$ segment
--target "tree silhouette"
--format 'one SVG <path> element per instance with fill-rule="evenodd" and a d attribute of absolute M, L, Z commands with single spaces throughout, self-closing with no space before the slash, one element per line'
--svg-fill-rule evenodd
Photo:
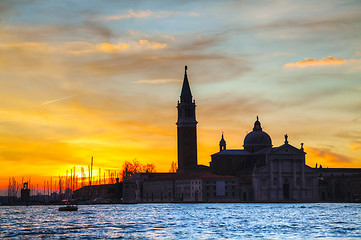
<path fill-rule="evenodd" d="M 127 172 L 138 173 L 143 172 L 152 173 L 156 172 L 156 168 L 154 164 L 153 163 L 149 163 L 144 165 L 140 163 L 137 159 L 133 159 L 132 162 L 126 161 L 123 163 L 121 174 L 122 182 L 126 177 Z"/>
<path fill-rule="evenodd" d="M 174 173 L 177 171 L 178 167 L 176 162 L 174 161 L 172 161 L 171 166 L 169 170 L 169 172 Z"/>
<path fill-rule="evenodd" d="M 143 171 L 148 173 L 152 173 L 156 172 L 156 168 L 154 164 L 147 164 L 143 166 Z"/>

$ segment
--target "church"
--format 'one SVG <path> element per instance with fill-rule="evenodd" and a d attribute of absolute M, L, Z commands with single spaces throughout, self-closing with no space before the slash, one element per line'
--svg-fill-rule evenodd
<path fill-rule="evenodd" d="M 227 174 L 237 176 L 242 179 L 248 179 L 248 185 L 252 185 L 252 198 L 256 201 L 315 201 L 318 197 L 318 187 L 317 172 L 313 169 L 305 164 L 305 154 L 302 143 L 299 149 L 289 144 L 287 135 L 285 135 L 285 140 L 283 145 L 277 147 L 273 147 L 271 138 L 267 133 L 263 131 L 258 116 L 252 131 L 245 136 L 244 141 L 243 149 L 226 149 L 226 142 L 222 133 L 222 138 L 219 144 L 220 148 L 220 152 L 211 155 L 211 171 L 219 175 Z M 240 189 L 245 188 L 240 185 Z"/>
<path fill-rule="evenodd" d="M 305 164 L 305 154 L 302 143 L 300 149 L 289 144 L 287 135 L 285 135 L 285 143 L 281 146 L 273 147 L 271 138 L 267 133 L 263 131 L 258 117 L 254 124 L 253 131 L 247 134 L 244 139 L 244 149 L 227 149 L 225 140 L 223 134 L 219 145 L 220 152 L 211 155 L 211 159 L 209 171 L 213 174 L 224 176 L 235 176 L 241 179 L 239 189 L 242 200 L 265 201 L 313 201 L 317 200 L 318 192 L 317 174 L 315 170 Z M 179 102 L 177 107 L 178 111 L 177 131 L 178 143 L 178 172 L 197 171 L 197 169 L 205 170 L 205 167 L 201 168 L 197 163 L 197 148 L 195 102 L 191 93 L 190 86 L 187 74 L 187 67 L 185 67 L 185 74 Z"/>
<path fill-rule="evenodd" d="M 244 138 L 243 149 L 227 149 L 223 133 L 219 145 L 219 152 L 212 154 L 210 166 L 198 165 L 197 154 L 197 133 L 196 104 L 191 92 L 186 65 L 180 97 L 177 106 L 177 137 L 178 169 L 176 173 L 128 173 L 123 182 L 123 202 L 133 203 L 140 202 L 305 202 L 328 201 L 358 201 L 361 196 L 361 191 L 358 187 L 361 179 L 361 169 L 327 169 L 313 168 L 305 164 L 305 153 L 302 142 L 298 148 L 289 143 L 287 134 L 285 135 L 284 144 L 280 146 L 273 146 L 271 137 L 262 130 L 260 119 L 257 117 L 252 130 Z"/>

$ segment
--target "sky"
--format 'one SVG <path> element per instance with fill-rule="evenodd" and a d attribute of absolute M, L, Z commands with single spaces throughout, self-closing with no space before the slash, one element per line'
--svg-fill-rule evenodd
<path fill-rule="evenodd" d="M 198 164 L 210 165 L 210 155 L 219 151 L 219 141 L 223 131 L 228 149 L 242 149 L 244 136 L 251 130 L 258 115 L 264 131 L 271 135 L 273 146 L 283 145 L 285 133 L 291 145 L 298 147 L 304 142 L 307 165 L 314 167 L 316 163 L 325 167 L 361 167 L 361 1 L 340 0 L 318 1 L 297 0 L 291 1 L 138 1 L 95 0 L 89 1 L 1 0 L 0 8 L 0 189 L 6 191 L 9 177 L 30 178 L 36 181 L 63 174 L 74 166 L 87 168 L 93 155 L 95 169 L 119 170 L 124 162 L 136 159 L 144 164 L 154 163 L 158 172 L 168 172 L 172 161 L 177 161 L 176 124 L 176 109 L 186 64 L 193 96 L 197 103 Z"/>

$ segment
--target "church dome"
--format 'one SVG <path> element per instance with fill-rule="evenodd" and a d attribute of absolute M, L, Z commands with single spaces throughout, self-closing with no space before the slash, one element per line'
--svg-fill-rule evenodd
<path fill-rule="evenodd" d="M 262 131 L 261 124 L 258 119 L 258 116 L 257 119 L 254 125 L 253 131 L 247 134 L 244 140 L 244 149 L 249 152 L 254 152 L 267 148 L 271 148 L 272 146 L 272 141 L 270 137 L 266 132 Z"/>

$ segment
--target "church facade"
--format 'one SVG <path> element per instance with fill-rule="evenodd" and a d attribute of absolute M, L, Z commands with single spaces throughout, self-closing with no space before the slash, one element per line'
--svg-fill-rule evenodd
<path fill-rule="evenodd" d="M 248 186 L 251 186 L 252 194 L 249 200 L 258 201 L 269 201 L 273 202 L 286 201 L 318 201 L 318 183 L 316 170 L 310 167 L 305 164 L 305 154 L 302 143 L 299 149 L 289 144 L 287 135 L 285 135 L 285 141 L 283 145 L 277 147 L 273 147 L 271 138 L 267 133 L 262 130 L 261 124 L 257 116 L 254 126 L 253 131 L 247 134 L 244 139 L 244 149 L 234 149 L 230 150 L 226 149 L 226 142 L 222 134 L 219 152 L 211 155 L 211 171 L 217 174 L 224 174 L 237 176 L 241 179 L 248 179 Z M 240 185 L 240 192 L 249 192 L 249 189 L 245 189 Z M 247 196 L 243 198 L 247 199 Z"/>

